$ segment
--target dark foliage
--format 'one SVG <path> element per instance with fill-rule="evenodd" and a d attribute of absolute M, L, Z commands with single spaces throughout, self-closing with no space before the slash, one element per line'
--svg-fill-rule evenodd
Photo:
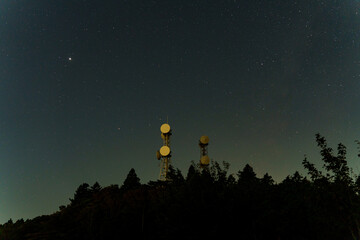
<path fill-rule="evenodd" d="M 141 186 L 140 179 L 138 178 L 136 173 L 134 169 L 132 168 L 129 172 L 121 188 L 122 191 L 126 192 L 126 191 L 139 188 Z"/>
<path fill-rule="evenodd" d="M 36 239 L 121 239 L 130 236 L 135 239 L 224 239 L 228 238 L 243 239 L 287 239 L 304 239 L 313 240 L 322 239 L 333 240 L 360 239 L 360 177 L 353 179 L 350 175 L 351 169 L 347 166 L 345 145 L 339 144 L 336 155 L 327 144 L 325 139 L 317 133 L 316 138 L 324 164 L 322 173 L 305 158 L 303 164 L 309 175 L 310 180 L 297 172 L 285 178 L 282 182 L 277 184 L 268 173 L 259 179 L 252 167 L 248 164 L 234 176 L 228 174 L 229 164 L 213 162 L 209 168 L 201 168 L 195 164 L 191 164 L 185 179 L 179 169 L 169 168 L 168 182 L 153 181 L 143 186 L 132 168 L 122 186 L 114 185 L 102 188 L 97 181 L 91 188 L 87 183 L 80 184 L 68 206 L 60 206 L 59 211 L 49 216 L 42 216 L 29 220 L 19 220 L 14 223 L 11 219 L 0 227 L 0 240 Z"/>

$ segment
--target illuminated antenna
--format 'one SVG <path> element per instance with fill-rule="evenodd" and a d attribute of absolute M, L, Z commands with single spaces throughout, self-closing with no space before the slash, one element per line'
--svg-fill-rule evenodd
<path fill-rule="evenodd" d="M 167 181 L 168 175 L 169 166 L 171 158 L 170 139 L 171 134 L 172 136 L 170 125 L 167 123 L 165 123 L 161 125 L 160 129 L 161 133 L 161 137 L 163 140 L 163 146 L 157 151 L 156 155 L 158 160 L 161 160 L 160 165 L 160 169 L 159 180 L 163 181 Z"/>
<path fill-rule="evenodd" d="M 200 141 L 199 139 L 200 155 L 200 167 L 204 168 L 208 166 L 210 162 L 210 157 L 209 159 L 207 147 L 209 143 L 209 137 L 207 136 L 201 136 Z"/>

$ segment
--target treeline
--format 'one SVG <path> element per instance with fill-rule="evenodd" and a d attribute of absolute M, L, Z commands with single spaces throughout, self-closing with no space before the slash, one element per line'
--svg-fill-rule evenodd
<path fill-rule="evenodd" d="M 19 220 L 15 222 L 10 221 L 0 226 L 0 240 L 35 239 L 121 239 L 130 236 L 135 239 L 247 239 L 266 240 L 317 239 L 335 240 L 360 239 L 360 177 L 353 177 L 346 159 L 346 147 L 340 143 L 335 151 L 329 147 L 325 139 L 317 133 L 316 138 L 324 164 L 321 171 L 305 158 L 302 165 L 308 172 L 308 176 L 303 176 L 297 172 L 285 178 L 281 183 L 277 183 L 267 174 L 261 177 L 257 177 L 251 166 L 247 165 L 235 174 L 228 174 L 229 164 L 213 162 L 206 170 L 192 163 L 185 177 L 178 169 L 170 168 L 169 181 L 165 182 L 153 181 L 143 185 L 132 168 L 121 187 L 114 185 L 102 188 L 97 182 L 91 186 L 85 183 L 80 185 L 67 206 L 60 206 L 59 211 L 51 215 L 37 217 L 31 220 Z"/>

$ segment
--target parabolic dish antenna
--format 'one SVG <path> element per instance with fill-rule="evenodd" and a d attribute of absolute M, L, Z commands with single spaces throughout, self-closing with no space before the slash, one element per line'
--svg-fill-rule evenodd
<path fill-rule="evenodd" d="M 162 124 L 160 128 L 160 131 L 164 134 L 166 134 L 170 132 L 170 125 L 166 123 L 164 124 Z"/>
<path fill-rule="evenodd" d="M 208 144 L 209 142 L 209 137 L 207 136 L 201 136 L 200 141 L 202 144 Z"/>
<path fill-rule="evenodd" d="M 205 155 L 206 156 L 202 156 L 200 160 L 200 163 L 203 165 L 209 165 L 210 160 L 209 156 Z"/>
<path fill-rule="evenodd" d="M 165 157 L 169 155 L 170 153 L 170 148 L 167 146 L 162 146 L 160 149 L 160 154 Z"/>

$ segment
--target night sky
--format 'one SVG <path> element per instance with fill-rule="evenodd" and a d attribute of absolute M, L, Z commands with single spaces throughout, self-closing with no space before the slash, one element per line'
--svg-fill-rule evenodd
<path fill-rule="evenodd" d="M 134 168 L 143 183 L 158 179 L 159 163 L 155 153 L 162 145 L 159 126 L 168 120 L 173 130 L 171 142 L 172 164 L 186 174 L 191 161 L 199 161 L 198 139 L 205 134 L 210 137 L 209 156 L 216 161 L 231 163 L 230 172 L 235 173 L 249 163 L 260 178 L 266 171 L 278 182 L 297 170 L 304 173 L 301 163 L 306 153 L 309 160 L 322 167 L 314 135 L 319 131 L 334 149 L 340 141 L 348 147 L 348 160 L 355 173 L 360 173 L 360 165 L 354 140 L 360 139 L 360 1 L 354 0 L 276 0 L 272 1 L 262 0 L 182 0 L 108 0 L 104 1 L 86 0 L 1 0 L 0 5 L 0 223 L 21 218 L 27 219 L 57 211 L 59 206 L 68 204 L 77 187 L 84 182 L 92 184 L 97 180 L 101 185 L 122 184 L 130 168 Z"/>

